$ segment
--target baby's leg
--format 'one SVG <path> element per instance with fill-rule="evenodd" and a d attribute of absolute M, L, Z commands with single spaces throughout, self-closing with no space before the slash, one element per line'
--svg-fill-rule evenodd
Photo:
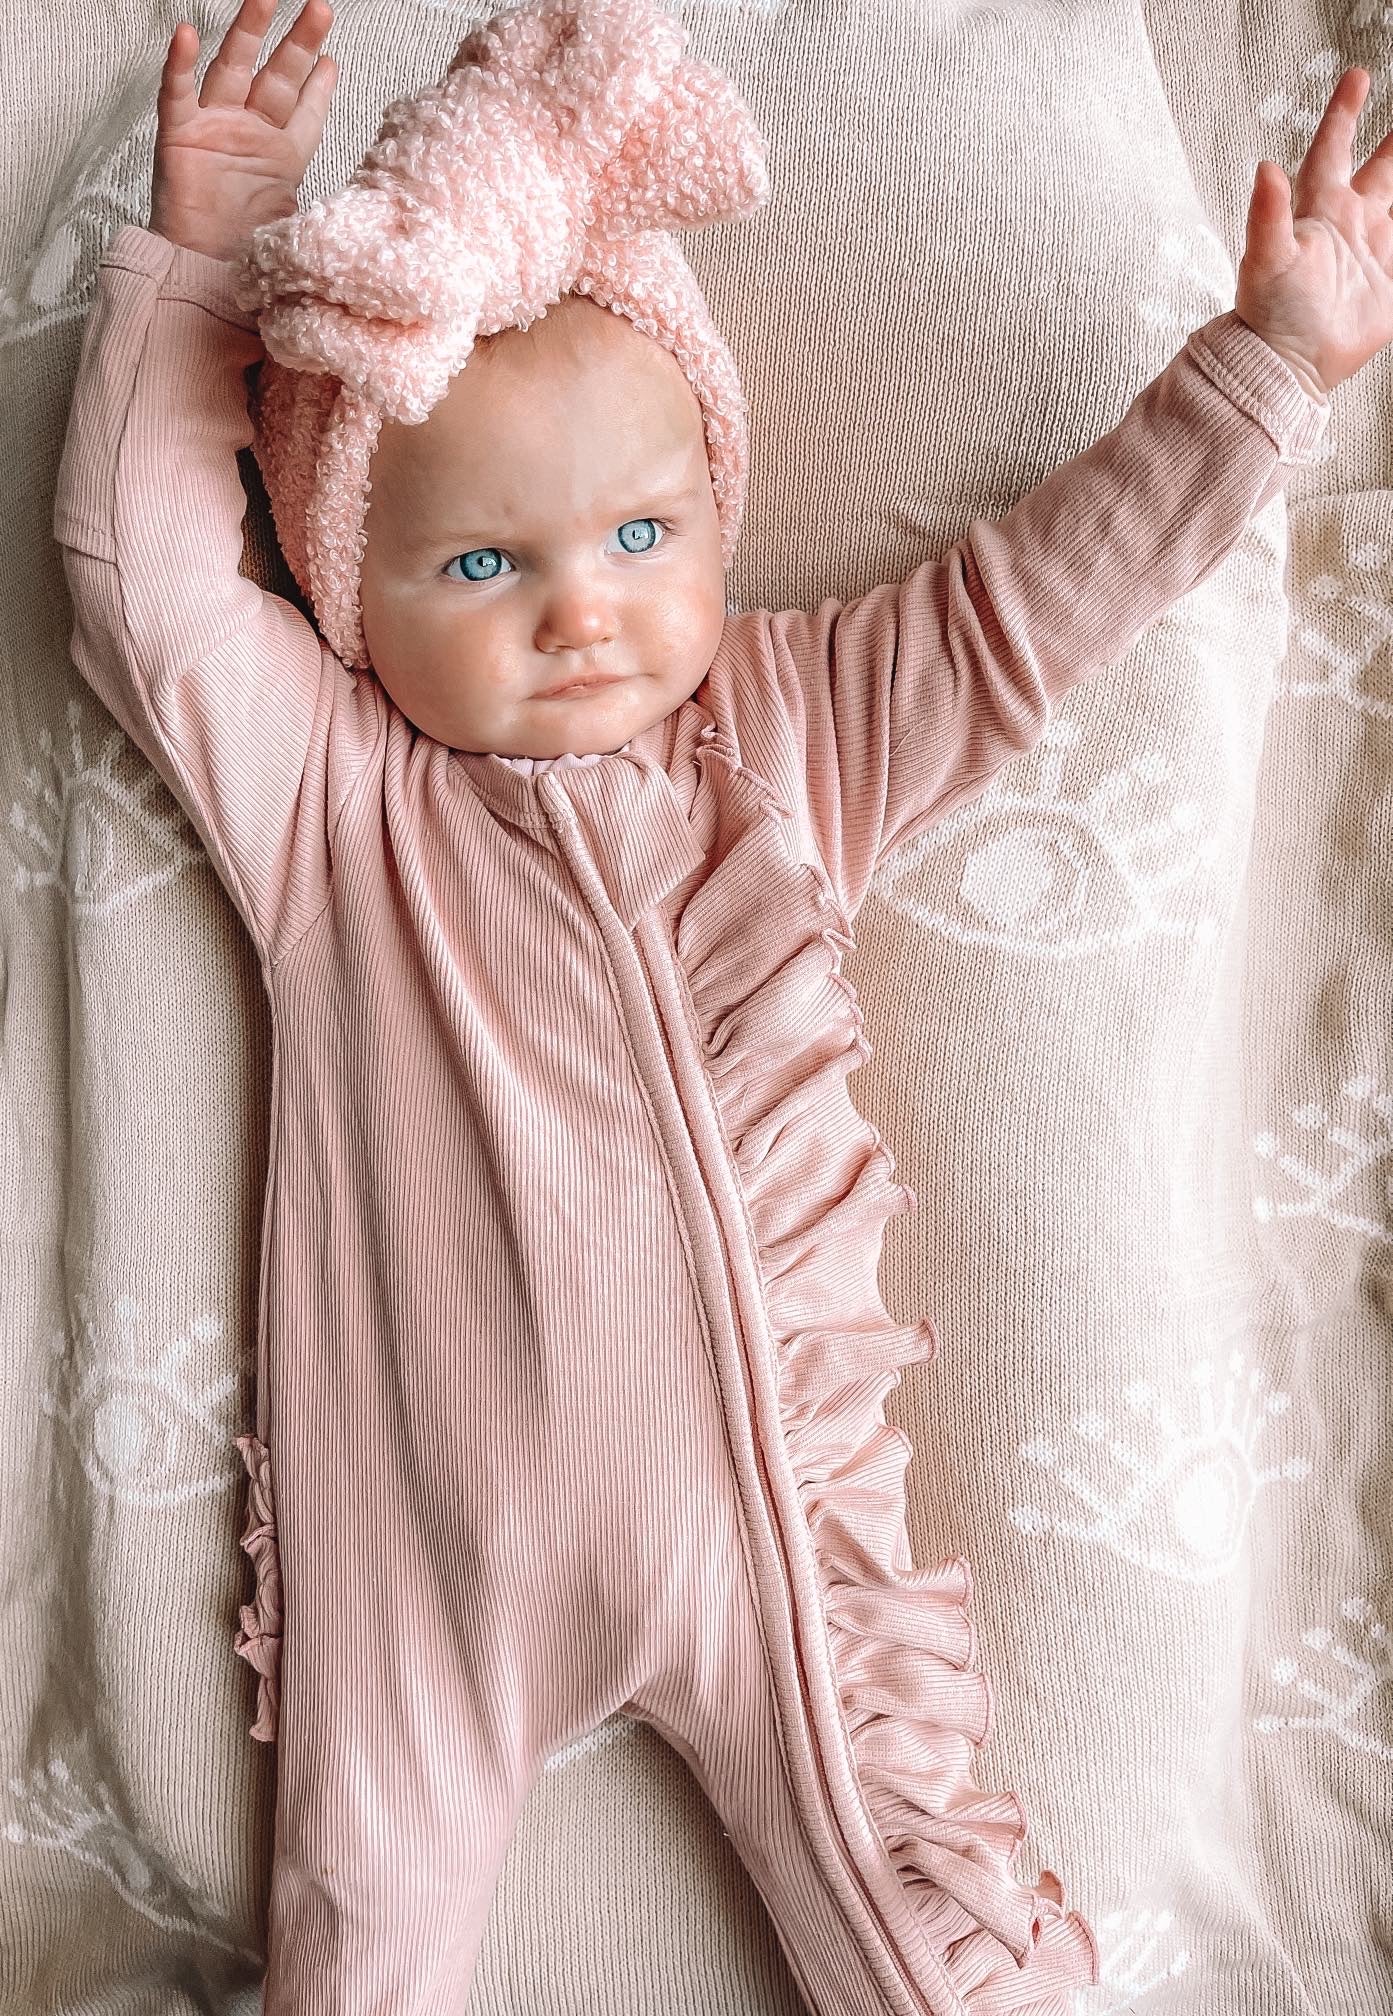
<path fill-rule="evenodd" d="M 725 1473 L 693 1483 L 693 1503 L 702 1505 L 702 1531 L 691 1534 L 691 1580 L 683 1600 L 665 1618 L 663 1668 L 628 1702 L 626 1711 L 661 1735 L 687 1762 L 752 1877 L 811 2016 L 932 2016 L 961 2007 L 940 1963 L 926 1949 L 901 1903 L 896 1927 L 888 1932 L 857 1873 L 869 1862 L 878 1869 L 881 1890 L 897 1881 L 868 1822 L 856 1844 L 848 1843 L 807 1772 L 790 1757 L 817 1747 L 802 1703 L 787 1704 L 781 1716 L 742 1542 L 734 1481 Z M 803 1726 L 796 1735 L 784 1726 L 790 1713 Z"/>
<path fill-rule="evenodd" d="M 531 1708 L 507 1675 L 507 1647 L 461 1659 L 432 1656 L 429 1624 L 404 1640 L 393 1693 L 374 1699 L 349 1683 L 353 1665 L 340 1663 L 337 1676 L 308 1673 L 313 1633 L 303 1618 L 286 1639 L 285 1684 L 278 1741 L 276 1851 L 273 1864 L 265 2016 L 460 2016 L 516 1820 L 544 1761 L 530 1734 Z"/>
<path fill-rule="evenodd" d="M 394 1468 L 385 1435 L 357 1478 L 332 1467 L 283 1464 L 279 1503 L 285 1622 L 277 1748 L 277 1800 L 263 2016 L 462 2016 L 501 1869 L 521 1810 L 549 1756 L 616 1713 L 641 1678 L 623 1618 L 608 1610 L 561 1545 L 557 1513 L 546 1497 L 515 1494 L 482 1521 L 465 1508 L 489 1501 L 463 1460 L 449 1473 L 438 1456 Z M 380 1434 L 384 1410 L 363 1408 L 359 1433 L 365 1443 Z M 430 1480 L 451 1475 L 444 1494 Z"/>

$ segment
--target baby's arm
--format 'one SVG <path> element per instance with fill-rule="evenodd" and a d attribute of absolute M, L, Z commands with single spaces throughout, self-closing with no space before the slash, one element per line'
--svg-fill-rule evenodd
<path fill-rule="evenodd" d="M 849 915 L 855 913 L 880 859 L 981 790 L 1004 762 L 1039 743 L 1056 701 L 1080 680 L 1120 657 L 1159 613 L 1212 572 L 1283 483 L 1291 465 L 1313 458 L 1327 423 L 1327 407 L 1309 396 L 1283 361 L 1230 310 L 1199 328 L 1110 433 L 1044 479 L 998 521 L 980 519 L 943 555 L 849 603 L 760 615 L 783 705 L 796 719 L 812 820 L 828 872 Z"/>
<path fill-rule="evenodd" d="M 274 0 L 243 0 L 198 88 L 193 71 L 199 38 L 185 22 L 175 27 L 161 80 L 149 231 L 131 224 L 116 231 L 100 264 L 76 381 L 52 519 L 73 600 L 72 658 L 85 679 L 149 759 L 192 818 L 217 869 L 267 960 L 285 952 L 327 900 L 328 846 L 339 809 L 375 738 L 378 687 L 345 671 L 296 608 L 240 574 L 245 497 L 235 456 L 252 443 L 245 370 L 264 355 L 254 317 L 236 306 L 231 258 L 257 224 L 294 211 L 300 182 L 324 128 L 336 66 L 317 51 L 333 15 L 325 0 L 309 0 L 264 67 L 255 68 Z"/>
<path fill-rule="evenodd" d="M 999 522 L 976 521 L 944 557 L 847 605 L 737 619 L 756 668 L 747 681 L 748 709 L 763 691 L 773 717 L 755 730 L 755 743 L 775 748 L 779 719 L 792 719 L 816 837 L 842 900 L 853 913 L 882 856 L 979 790 L 1006 760 L 1040 740 L 1054 701 L 1079 680 L 1120 657 L 1163 610 L 1212 572 L 1297 464 L 1315 458 L 1328 417 L 1328 394 L 1393 339 L 1393 132 L 1353 171 L 1352 139 L 1370 75 L 1356 66 L 1342 74 L 1291 186 L 1274 163 L 1258 163 L 1234 308 L 1202 325 L 1108 436 L 1046 479 Z"/>
<path fill-rule="evenodd" d="M 356 736 L 349 735 L 353 682 L 299 611 L 239 573 L 246 499 L 235 457 L 251 440 L 244 372 L 263 352 L 253 319 L 234 306 L 230 265 L 130 224 L 117 230 L 104 255 L 85 332 L 52 518 L 73 602 L 71 654 L 80 673 L 185 807 L 254 938 L 274 957 L 323 906 L 327 882 L 326 835 Z M 326 745 L 335 709 L 341 715 L 332 774 Z"/>

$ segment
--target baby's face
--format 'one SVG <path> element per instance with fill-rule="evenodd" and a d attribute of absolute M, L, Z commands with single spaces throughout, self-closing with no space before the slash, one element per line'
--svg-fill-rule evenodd
<path fill-rule="evenodd" d="M 372 460 L 360 593 L 364 634 L 374 670 L 400 710 L 424 733 L 460 750 L 541 757 L 611 751 L 682 704 L 699 686 L 717 650 L 726 614 L 720 531 L 704 443 L 701 407 L 675 358 L 621 316 L 572 295 L 525 331 L 511 328 L 476 350 L 424 424 L 384 423 Z M 618 674 L 614 682 L 549 698 L 546 689 L 596 674 Z"/>

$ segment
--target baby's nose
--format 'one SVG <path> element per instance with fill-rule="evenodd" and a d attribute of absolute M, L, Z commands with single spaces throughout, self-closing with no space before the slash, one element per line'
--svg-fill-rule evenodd
<path fill-rule="evenodd" d="M 573 589 L 549 599 L 538 626 L 537 645 L 539 649 L 584 649 L 610 641 L 616 626 L 612 607 L 603 596 L 580 589 Z"/>

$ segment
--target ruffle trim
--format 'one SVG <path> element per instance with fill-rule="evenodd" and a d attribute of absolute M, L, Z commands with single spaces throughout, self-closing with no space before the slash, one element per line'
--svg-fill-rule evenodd
<path fill-rule="evenodd" d="M 240 1629 L 233 1644 L 236 1654 L 246 1660 L 258 1674 L 257 1717 L 249 1732 L 254 1739 L 269 1742 L 275 1741 L 279 1715 L 279 1684 L 282 1618 L 282 1596 L 278 1545 L 276 1537 L 269 1451 L 253 1434 L 234 1438 L 250 1478 L 247 1518 L 240 1546 L 250 1556 L 255 1570 L 254 1602 L 240 1607 Z"/>
<path fill-rule="evenodd" d="M 701 774 L 691 816 L 703 826 L 704 878 L 676 911 L 675 943 L 702 1035 L 706 1064 L 747 1197 L 776 1345 L 781 1421 L 819 1567 L 838 1688 L 863 1798 L 918 1920 L 970 2016 L 1067 2016 L 1074 1991 L 1098 1982 L 1097 1943 L 1050 1870 L 1030 1886 L 1013 1874 L 1027 1822 L 1016 1794 L 984 1794 L 970 1780 L 972 1753 L 990 1734 L 994 1696 L 977 1666 L 969 1564 L 959 1558 L 928 1569 L 913 1566 L 905 1518 L 904 1476 L 913 1445 L 883 1414 L 905 1364 L 931 1360 L 938 1343 L 931 1321 L 896 1326 L 881 1300 L 877 1278 L 885 1220 L 916 1205 L 879 1133 L 852 1104 L 845 1081 L 870 1053 L 859 1005 L 839 967 L 854 942 L 827 875 L 796 856 L 790 884 L 791 810 L 713 741 L 714 723 L 694 752 Z M 713 759 L 732 766 L 728 789 L 713 792 L 704 767 Z M 759 917 L 758 932 L 732 933 L 731 918 Z M 793 889 L 793 900 L 770 908 L 767 892 Z"/>

